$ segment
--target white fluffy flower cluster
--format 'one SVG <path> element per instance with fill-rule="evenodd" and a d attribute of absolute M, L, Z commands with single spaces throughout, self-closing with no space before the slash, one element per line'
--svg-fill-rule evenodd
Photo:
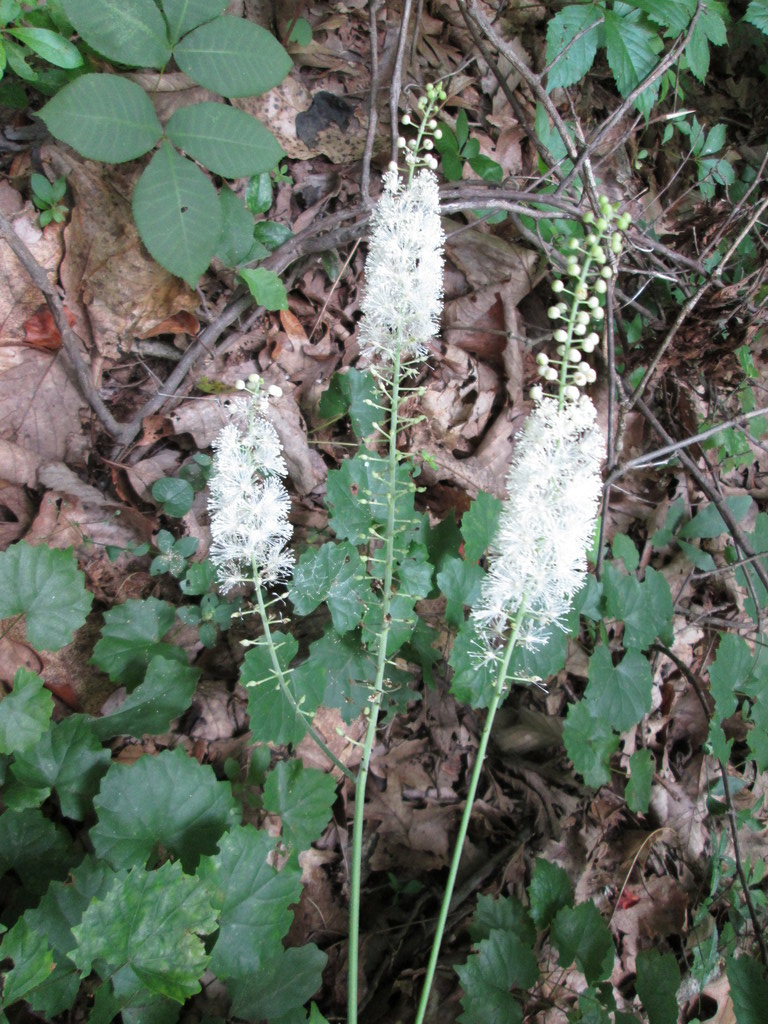
<path fill-rule="evenodd" d="M 294 555 L 284 547 L 293 533 L 287 518 L 291 501 L 281 479 L 287 472 L 280 441 L 274 427 L 262 416 L 262 404 L 257 400 L 238 403 L 234 421 L 225 426 L 214 443 L 213 471 L 209 484 L 209 506 L 212 541 L 210 556 L 216 566 L 223 593 L 241 583 L 275 583 L 290 575 Z"/>
<path fill-rule="evenodd" d="M 487 640 L 490 651 L 504 642 L 511 620 L 524 608 L 519 643 L 532 649 L 546 634 L 548 624 L 559 623 L 569 610 L 571 598 L 582 585 L 586 571 L 586 551 L 592 537 L 602 486 L 600 470 L 605 444 L 595 421 L 596 415 L 592 402 L 585 396 L 558 409 L 558 400 L 545 397 L 528 418 L 517 444 L 507 483 L 508 495 L 491 552 L 491 566 L 472 616 L 481 635 Z"/>
<path fill-rule="evenodd" d="M 366 265 L 366 294 L 362 304 L 364 316 L 359 328 L 359 341 L 362 352 L 391 363 L 399 353 L 424 357 L 427 343 L 438 333 L 442 305 L 444 236 L 439 213 L 439 193 L 437 179 L 430 170 L 422 169 L 407 187 L 401 182 L 397 169 L 393 167 L 384 175 L 384 192 L 373 214 L 372 233 Z"/>

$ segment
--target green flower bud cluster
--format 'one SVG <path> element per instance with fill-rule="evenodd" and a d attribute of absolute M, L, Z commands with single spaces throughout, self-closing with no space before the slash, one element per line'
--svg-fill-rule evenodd
<path fill-rule="evenodd" d="M 555 325 L 552 336 L 557 345 L 557 358 L 541 353 L 537 356 L 537 371 L 543 382 L 531 388 L 531 398 L 538 402 L 544 397 L 544 384 L 557 384 L 559 404 L 579 399 L 580 389 L 596 381 L 596 372 L 583 356 L 591 354 L 600 343 L 600 331 L 605 315 L 603 303 L 613 271 L 609 263 L 609 254 L 618 255 L 623 247 L 623 234 L 632 221 L 628 213 L 618 214 L 619 204 L 614 204 L 602 194 L 598 199 L 599 215 L 587 210 L 583 217 L 585 233 L 582 239 L 573 237 L 568 240 L 565 273 L 554 280 L 552 289 L 558 299 L 546 312 Z"/>
<path fill-rule="evenodd" d="M 409 168 L 410 174 L 419 167 L 425 167 L 433 171 L 437 169 L 438 162 L 433 153 L 435 140 L 439 140 L 443 136 L 435 116 L 440 106 L 447 98 L 447 94 L 441 85 L 429 83 L 426 87 L 425 94 L 418 99 L 417 112 L 404 114 L 400 122 L 405 126 L 413 126 L 417 128 L 416 139 L 406 139 L 403 135 L 397 139 L 398 148 L 405 151 L 405 161 Z"/>

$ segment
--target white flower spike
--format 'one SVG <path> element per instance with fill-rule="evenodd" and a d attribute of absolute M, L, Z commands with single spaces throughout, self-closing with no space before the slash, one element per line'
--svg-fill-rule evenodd
<path fill-rule="evenodd" d="M 442 304 L 444 235 L 440 219 L 438 182 L 431 170 L 423 169 L 415 175 L 409 186 L 404 185 L 396 170 L 391 169 L 384 175 L 384 192 L 373 214 L 372 233 L 366 265 L 366 294 L 361 306 L 364 316 L 359 328 L 359 343 L 363 353 L 390 363 L 400 354 L 424 358 L 428 342 L 438 334 Z"/>
<path fill-rule="evenodd" d="M 524 608 L 520 643 L 532 649 L 546 635 L 549 624 L 559 623 L 569 610 L 571 598 L 582 585 L 586 572 L 586 551 L 592 536 L 602 488 L 600 470 L 605 444 L 595 421 L 596 413 L 592 402 L 584 396 L 559 408 L 556 398 L 542 398 L 527 420 L 517 444 L 507 483 L 508 499 L 504 506 L 491 554 L 491 565 L 472 617 L 491 650 L 504 644 L 510 621 Z"/>
<path fill-rule="evenodd" d="M 284 547 L 293 533 L 287 518 L 291 502 L 282 480 L 287 471 L 279 438 L 274 428 L 264 417 L 266 400 L 255 394 L 253 400 L 237 403 L 233 421 L 223 428 L 214 443 L 213 471 L 209 484 L 209 506 L 212 541 L 210 556 L 216 568 L 223 593 L 242 583 L 265 584 L 278 582 L 290 576 L 294 555 Z"/>

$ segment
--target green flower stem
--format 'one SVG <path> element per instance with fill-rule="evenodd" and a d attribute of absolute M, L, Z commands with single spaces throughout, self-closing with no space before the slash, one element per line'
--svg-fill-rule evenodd
<path fill-rule="evenodd" d="M 398 454 L 396 446 L 400 393 L 402 353 L 398 350 L 393 360 L 392 369 L 391 403 L 389 413 L 387 489 L 388 507 L 386 531 L 384 541 L 384 573 L 381 603 L 382 627 L 378 640 L 377 672 L 368 710 L 368 724 L 356 784 L 353 827 L 352 855 L 350 869 L 350 914 L 348 968 L 348 1009 L 347 1024 L 358 1024 L 358 978 L 360 911 L 362 870 L 362 851 L 366 786 L 372 750 L 375 738 L 387 664 L 387 645 L 390 628 L 390 611 L 394 565 L 394 539 L 396 523 L 396 497 Z"/>
<path fill-rule="evenodd" d="M 483 767 L 495 715 L 506 694 L 505 684 L 510 662 L 516 646 L 520 630 L 525 614 L 524 604 L 516 615 L 511 633 L 504 650 L 486 720 L 480 739 L 475 762 L 466 797 L 465 807 L 460 824 L 437 924 L 418 1009 L 415 1024 L 423 1024 L 428 1004 L 456 880 L 476 794 Z"/>
<path fill-rule="evenodd" d="M 565 403 L 564 391 L 567 381 L 567 376 L 569 365 L 569 356 L 574 344 L 574 329 L 581 302 L 576 296 L 581 288 L 586 288 L 593 259 L 589 254 L 585 253 L 582 268 L 577 283 L 574 287 L 570 311 L 566 327 L 567 333 L 567 339 L 561 364 L 558 385 L 558 407 L 561 411 Z"/>
<path fill-rule="evenodd" d="M 300 707 L 288 685 L 284 673 L 277 656 L 261 585 L 258 581 L 258 569 L 254 566 L 255 591 L 259 614 L 262 624 L 266 644 L 277 682 L 284 697 L 288 701 L 297 717 L 304 717 L 308 733 L 316 744 L 335 766 L 349 779 L 354 783 L 355 779 L 355 774 L 335 756 L 311 724 L 302 713 Z"/>

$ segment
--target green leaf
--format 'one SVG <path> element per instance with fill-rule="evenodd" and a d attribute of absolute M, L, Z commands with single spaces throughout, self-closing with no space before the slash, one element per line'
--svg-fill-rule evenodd
<path fill-rule="evenodd" d="M 736 692 L 743 692 L 744 687 L 749 683 L 755 663 L 755 659 L 745 640 L 736 634 L 720 634 L 716 658 L 709 668 L 710 693 L 715 701 L 715 720 L 720 721 L 731 716 L 737 709 Z"/>
<path fill-rule="evenodd" d="M 254 741 L 296 745 L 306 733 L 305 713 L 310 718 L 320 704 L 324 679 L 320 673 L 320 686 L 303 691 L 297 687 L 295 674 L 287 670 L 298 650 L 296 638 L 273 630 L 272 637 L 280 667 L 286 675 L 286 681 L 303 713 L 297 715 L 290 702 L 279 687 L 268 647 L 262 642 L 248 650 L 241 669 L 240 683 L 248 692 L 248 709 Z"/>
<path fill-rule="evenodd" d="M 567 968 L 575 961 L 590 984 L 605 980 L 610 977 L 613 967 L 615 951 L 613 940 L 610 930 L 592 900 L 573 907 L 561 907 L 552 923 L 551 936 L 552 943 L 559 950 L 559 964 Z"/>
<path fill-rule="evenodd" d="M 729 958 L 726 963 L 726 971 L 730 986 L 730 992 L 737 1024 L 765 1024 L 768 1019 L 768 982 L 764 969 L 758 961 L 744 955 L 737 958 Z M 655 1020 L 650 1024 L 658 1024 Z"/>
<path fill-rule="evenodd" d="M 629 573 L 633 573 L 638 567 L 639 563 L 639 555 L 633 542 L 627 535 L 619 533 L 614 538 L 611 546 L 613 558 L 622 560 L 626 569 Z"/>
<path fill-rule="evenodd" d="M 460 628 L 455 638 L 448 665 L 453 669 L 450 691 L 457 701 L 468 704 L 474 708 L 485 708 L 489 706 L 493 696 L 498 672 L 493 662 L 482 657 L 486 647 L 484 639 L 477 632 L 473 618 L 469 618 Z"/>
<path fill-rule="evenodd" d="M 312 28 L 309 22 L 303 18 L 297 18 L 293 26 L 289 39 L 290 42 L 298 46 L 305 47 L 310 45 L 312 41 Z"/>
<path fill-rule="evenodd" d="M 645 12 L 650 20 L 663 27 L 668 29 L 667 36 L 671 37 L 680 35 L 687 30 L 696 8 L 696 0 L 633 0 L 633 6 Z"/>
<path fill-rule="evenodd" d="M 233 107 L 214 102 L 205 102 L 177 108 L 166 125 L 166 133 L 170 141 L 215 174 L 229 178 L 237 178 L 269 171 L 283 158 L 284 152 L 271 132 L 252 116 Z"/>
<path fill-rule="evenodd" d="M 273 192 L 271 176 L 265 171 L 251 177 L 246 187 L 245 196 L 245 205 L 253 215 L 265 213 L 272 207 L 273 197 Z"/>
<path fill-rule="evenodd" d="M 336 783 L 332 776 L 316 769 L 305 768 L 300 760 L 280 761 L 269 774 L 264 787 L 263 797 L 265 809 L 282 817 L 282 841 L 295 853 L 308 849 L 322 834 L 331 817 L 331 809 L 336 797 Z"/>
<path fill-rule="evenodd" d="M 619 664 L 614 667 L 610 649 L 604 645 L 599 645 L 589 661 L 588 685 L 585 694 L 585 699 L 589 706 L 589 712 L 593 718 L 600 719 L 610 728 L 622 732 L 637 724 L 650 712 L 652 703 L 653 676 L 647 659 L 637 650 L 629 650 Z"/>
<path fill-rule="evenodd" d="M 481 585 L 486 572 L 475 562 L 459 558 L 446 560 L 442 569 L 436 576 L 436 582 L 441 592 L 446 598 L 445 620 L 449 625 L 459 626 L 464 622 L 464 606 L 472 606 L 479 598 Z"/>
<path fill-rule="evenodd" d="M 125 65 L 163 69 L 171 57 L 165 22 L 153 0 L 99 0 L 98 4 L 90 0 L 62 0 L 67 18 L 86 43 L 105 57 Z"/>
<path fill-rule="evenodd" d="M 756 27 L 765 34 L 768 34 L 768 0 L 750 0 L 748 7 L 743 19 Z"/>
<path fill-rule="evenodd" d="M 261 964 L 258 972 L 252 972 L 245 977 L 228 981 L 228 987 L 233 999 L 232 1010 L 234 1015 L 249 1020 L 257 1020 L 264 1016 L 281 1024 L 306 1019 L 303 1005 L 322 986 L 322 972 L 328 957 L 311 942 L 299 948 L 283 950 Z"/>
<path fill-rule="evenodd" d="M 288 308 L 287 293 L 285 287 L 275 272 L 264 268 L 248 269 L 244 268 L 239 271 L 239 275 L 258 304 L 271 311 L 275 311 Z"/>
<path fill-rule="evenodd" d="M 0 701 L 0 754 L 21 753 L 33 747 L 48 728 L 53 710 L 53 702 L 50 694 L 44 690 L 43 680 L 35 673 L 23 667 L 16 671 L 13 681 L 13 690 Z"/>
<path fill-rule="evenodd" d="M 117 869 L 137 864 L 144 865 L 157 845 L 178 857 L 186 870 L 193 870 L 201 854 L 212 853 L 223 832 L 231 823 L 236 811 L 229 784 L 217 782 L 212 767 L 202 765 L 178 748 L 172 751 L 167 750 L 156 756 L 144 756 L 132 765 L 113 763 L 103 780 L 93 806 L 99 819 L 89 833 L 95 852 Z"/>
<path fill-rule="evenodd" d="M 95 968 L 103 979 L 112 978 L 123 999 L 138 992 L 141 988 L 181 1003 L 201 989 L 199 979 L 210 959 L 198 934 L 211 933 L 217 926 L 216 913 L 210 905 L 210 894 L 200 880 L 184 873 L 179 863 L 167 863 L 151 873 L 138 866 L 116 877 L 104 897 L 93 901 L 84 914 L 81 923 L 71 929 L 78 943 L 70 955 L 77 967 L 86 975 Z"/>
<path fill-rule="evenodd" d="M 123 683 L 129 690 L 133 689 L 143 680 L 146 669 L 152 659 L 157 655 L 186 664 L 186 657 L 181 649 L 171 644 L 160 642 L 162 638 L 175 622 L 175 610 L 172 604 L 153 598 L 142 600 L 132 599 L 105 611 L 101 638 L 95 645 L 92 662 L 109 675 L 112 681 Z"/>
<path fill-rule="evenodd" d="M 194 289 L 199 278 L 209 265 L 221 235 L 221 209 L 218 194 L 206 175 L 192 163 L 179 155 L 166 141 L 154 156 L 140 178 L 134 190 L 132 205 L 135 221 L 143 242 L 155 260 L 172 273 L 182 278 Z"/>
<path fill-rule="evenodd" d="M 330 628 L 322 637 L 311 645 L 307 665 L 324 673 L 326 683 L 322 701 L 325 706 L 340 709 L 344 722 L 352 722 L 368 704 L 370 689 L 364 684 L 374 682 L 376 675 L 375 663 L 369 654 L 361 647 L 358 633 L 341 636 Z"/>
<path fill-rule="evenodd" d="M 603 581 L 606 612 L 609 616 L 625 621 L 624 646 L 644 650 L 659 636 L 663 639 L 671 640 L 673 606 L 669 586 L 662 574 L 649 567 L 642 584 L 633 577 L 625 575 L 610 563 L 606 567 Z"/>
<path fill-rule="evenodd" d="M 220 193 L 222 224 L 221 234 L 216 249 L 215 256 L 228 267 L 236 267 L 252 258 L 254 249 L 253 226 L 253 217 L 235 193 L 228 186 L 222 186 Z"/>
<path fill-rule="evenodd" d="M 654 759 L 650 751 L 646 749 L 639 749 L 630 756 L 629 771 L 630 775 L 625 792 L 625 796 L 629 809 L 634 812 L 646 814 L 648 810 L 655 765 Z"/>
<path fill-rule="evenodd" d="M 557 674 L 564 667 L 567 651 L 567 634 L 557 626 L 553 626 L 549 635 L 545 642 L 532 651 L 523 647 L 518 647 L 514 652 L 511 660 L 508 678 L 522 681 L 547 679 Z"/>
<path fill-rule="evenodd" d="M 13 967 L 5 973 L 2 983 L 2 1006 L 9 1006 L 21 999 L 28 999 L 31 992 L 46 982 L 54 968 L 53 951 L 46 943 L 41 943 L 40 936 L 35 933 L 25 919 L 21 918 L 3 937 L 0 953 L 3 959 L 10 958 L 13 962 Z"/>
<path fill-rule="evenodd" d="M 56 789 L 62 813 L 66 817 L 81 821 L 90 813 L 92 800 L 111 760 L 111 753 L 103 748 L 82 716 L 72 716 L 52 726 L 32 749 L 17 753 L 10 774 L 20 784 L 31 789 L 43 790 L 47 796 L 52 788 Z"/>
<path fill-rule="evenodd" d="M 684 524 L 678 533 L 678 537 L 686 539 L 711 539 L 730 532 L 723 519 L 717 507 L 713 502 L 700 508 L 690 521 Z M 738 523 L 748 514 L 753 503 L 753 499 L 748 495 L 739 495 L 726 498 L 724 503 Z"/>
<path fill-rule="evenodd" d="M 765 588 L 749 564 L 737 568 L 735 574 L 737 581 L 746 591 L 744 605 L 747 612 L 755 621 L 759 623 L 762 612 L 768 602 L 768 594 Z M 768 553 L 768 514 L 760 512 L 756 518 L 755 529 L 747 535 L 754 551 L 758 554 Z M 764 570 L 768 570 L 768 558 L 761 558 L 760 563 Z"/>
<path fill-rule="evenodd" d="M 595 23 L 600 19 L 600 10 L 590 5 L 571 5 L 563 8 L 547 25 L 547 45 L 545 58 L 547 65 L 551 65 L 548 74 L 547 91 L 572 85 L 581 80 L 591 68 L 596 55 L 599 33 Z M 580 36 L 575 43 L 569 45 L 576 36 Z"/>
<path fill-rule="evenodd" d="M 23 614 L 26 616 L 26 636 L 30 643 L 39 650 L 55 651 L 71 642 L 75 631 L 83 625 L 93 600 L 92 595 L 85 590 L 83 574 L 78 568 L 71 548 L 64 550 L 53 550 L 43 545 L 32 547 L 22 540 L 0 553 L 0 619 Z"/>
<path fill-rule="evenodd" d="M 656 33 L 642 22 L 626 17 L 621 17 L 614 11 L 604 10 L 604 28 L 607 58 L 620 94 L 625 97 L 649 75 L 657 63 L 656 55 L 663 46 Z M 635 102 L 639 111 L 647 116 L 652 108 L 658 94 L 659 82 L 645 89 Z"/>
<path fill-rule="evenodd" d="M 410 638 L 417 621 L 415 610 L 416 599 L 400 594 L 392 596 L 389 607 L 389 628 L 386 644 L 387 657 L 393 657 Z M 369 600 L 363 619 L 363 643 L 369 650 L 376 650 L 380 637 L 383 632 L 383 607 L 379 599 Z M 405 699 L 413 699 L 413 693 L 409 691 L 410 696 Z"/>
<path fill-rule="evenodd" d="M 76 46 L 71 43 L 56 32 L 44 28 L 16 27 L 8 30 L 10 34 L 27 46 L 41 58 L 58 67 L 66 69 L 73 69 L 79 67 L 83 64 L 83 58 Z"/>
<path fill-rule="evenodd" d="M 573 902 L 573 887 L 567 872 L 559 866 L 540 857 L 535 863 L 530 883 L 528 889 L 531 917 L 539 929 L 546 928 L 562 908 L 570 906 Z"/>
<path fill-rule="evenodd" d="M 219 16 L 227 6 L 228 0 L 162 0 L 162 6 L 168 25 L 170 41 L 173 45 L 184 35 L 201 24 Z"/>
<path fill-rule="evenodd" d="M 279 42 L 267 31 L 249 20 L 226 15 L 217 18 L 191 32 L 174 48 L 174 56 L 180 68 L 198 83 L 227 98 L 260 95 L 282 82 L 293 66 L 291 59 Z"/>
<path fill-rule="evenodd" d="M 191 509 L 194 499 L 194 489 L 189 481 L 178 477 L 164 477 L 155 481 L 152 486 L 152 495 L 154 499 L 162 504 L 165 514 L 175 518 L 181 518 Z"/>
<path fill-rule="evenodd" d="M 478 944 L 476 953 L 470 956 L 465 964 L 455 967 L 463 992 L 461 1003 L 464 1011 L 458 1020 L 464 1024 L 516 1024 L 523 1019 L 520 1004 L 508 991 L 514 985 L 523 988 L 530 988 L 539 978 L 538 962 L 532 950 L 523 944 L 517 936 L 510 932 L 494 930 L 487 939 Z"/>
<path fill-rule="evenodd" d="M 651 948 L 638 953 L 636 962 L 637 976 L 635 987 L 648 1017 L 649 1024 L 667 1024 L 671 1020 L 676 1020 L 678 1016 L 677 992 L 680 986 L 681 978 L 680 970 L 675 957 L 672 953 L 661 955 L 657 949 Z"/>
<path fill-rule="evenodd" d="M 77 858 L 68 834 L 59 826 L 44 816 L 38 808 L 30 808 L 19 811 L 7 810 L 0 816 L 0 876 L 13 869 L 27 891 L 26 896 L 44 894 L 50 881 L 64 879 Z"/>
<path fill-rule="evenodd" d="M 211 968 L 219 978 L 245 978 L 258 971 L 261 963 L 280 953 L 282 940 L 294 919 L 289 907 L 298 902 L 301 892 L 301 872 L 298 864 L 290 861 L 278 872 L 271 863 L 277 841 L 262 830 L 247 825 L 233 829 L 221 839 L 219 853 L 202 859 L 197 875 L 210 891 L 213 904 L 220 910 L 219 933 L 212 952 Z"/>
<path fill-rule="evenodd" d="M 685 55 L 690 70 L 699 81 L 703 83 L 708 73 L 710 64 L 710 53 L 709 44 L 724 45 L 727 41 L 727 32 L 724 18 L 727 14 L 727 10 L 724 4 L 714 2 L 714 0 L 707 0 L 702 13 L 693 31 L 691 38 L 686 46 Z"/>
<path fill-rule="evenodd" d="M 118 710 L 104 717 L 91 719 L 89 724 L 95 735 L 102 741 L 115 736 L 128 735 L 136 737 L 158 734 L 167 731 L 172 720 L 179 717 L 190 705 L 201 670 L 161 656 L 154 656 L 148 664 L 144 680 L 124 701 Z"/>
<path fill-rule="evenodd" d="M 380 399 L 379 391 L 371 372 L 361 372 L 349 367 L 345 372 L 337 372 L 332 376 L 328 389 L 322 394 L 319 404 L 319 412 L 325 419 L 333 421 L 348 413 L 353 430 L 357 437 L 363 439 L 370 436 L 374 431 L 376 423 L 381 420 L 383 413 L 378 406 Z"/>
<path fill-rule="evenodd" d="M 271 252 L 276 250 L 288 240 L 294 236 L 289 227 L 285 224 L 273 221 L 262 221 L 256 223 L 253 228 L 253 235 L 256 242 L 261 244 L 265 249 Z"/>
<path fill-rule="evenodd" d="M 485 894 L 479 894 L 476 909 L 470 928 L 470 934 L 474 943 L 489 938 L 492 931 L 499 930 L 515 934 L 524 945 L 533 946 L 536 941 L 536 930 L 528 911 L 516 897 L 501 897 L 495 898 Z"/>
<path fill-rule="evenodd" d="M 500 500 L 485 492 L 480 492 L 477 497 L 471 504 L 469 510 L 463 514 L 460 530 L 464 543 L 464 557 L 470 561 L 476 561 L 483 557 L 495 536 L 498 526 L 499 517 L 503 504 Z"/>
<path fill-rule="evenodd" d="M 334 627 L 338 633 L 343 634 L 355 628 L 359 623 L 371 598 L 371 591 L 364 565 L 356 547 L 346 542 L 336 543 L 330 542 L 315 550 L 310 549 L 301 556 L 295 568 L 288 595 L 299 615 L 306 616 L 316 609 L 322 602 L 326 602 L 331 613 Z"/>
<path fill-rule="evenodd" d="M 596 788 L 610 782 L 609 760 L 619 745 L 619 737 L 589 701 L 583 700 L 570 706 L 563 729 L 563 739 L 567 753 L 574 765 L 575 770 L 583 776 L 586 784 Z"/>

